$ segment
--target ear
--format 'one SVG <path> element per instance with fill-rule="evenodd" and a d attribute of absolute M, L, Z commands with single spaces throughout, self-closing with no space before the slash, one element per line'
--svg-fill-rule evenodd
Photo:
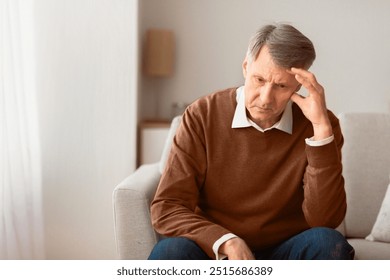
<path fill-rule="evenodd" d="M 247 72 L 248 62 L 247 58 L 245 58 L 242 65 L 243 73 L 244 78 L 246 78 Z"/>

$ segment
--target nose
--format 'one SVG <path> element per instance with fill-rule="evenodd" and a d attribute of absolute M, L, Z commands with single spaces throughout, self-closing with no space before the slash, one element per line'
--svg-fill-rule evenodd
<path fill-rule="evenodd" d="M 270 107 L 273 102 L 274 96 L 273 92 L 273 88 L 271 84 L 270 83 L 266 83 L 260 88 L 259 97 L 261 107 Z"/>

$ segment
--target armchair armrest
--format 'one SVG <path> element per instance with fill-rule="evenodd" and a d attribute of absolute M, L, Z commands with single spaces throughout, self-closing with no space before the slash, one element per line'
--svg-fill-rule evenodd
<path fill-rule="evenodd" d="M 150 221 L 150 210 L 149 205 L 154 196 L 161 175 L 159 171 L 159 163 L 154 164 L 146 164 L 139 167 L 135 172 L 125 179 L 114 189 L 113 196 L 115 234 L 117 250 L 120 259 L 146 259 L 158 239 L 158 235 L 154 230 Z"/>

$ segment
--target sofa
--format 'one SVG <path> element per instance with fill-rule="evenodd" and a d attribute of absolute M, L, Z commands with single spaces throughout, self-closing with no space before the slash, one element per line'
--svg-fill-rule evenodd
<path fill-rule="evenodd" d="M 390 115 L 383 113 L 342 113 L 339 117 L 345 141 L 343 148 L 343 172 L 348 206 L 346 216 L 342 224 L 337 228 L 348 240 L 355 249 L 355 259 L 385 259 L 390 260 L 390 230 L 389 226 L 390 214 L 384 206 L 390 207 L 390 191 L 389 184 L 390 162 Z M 163 169 L 166 161 L 175 132 L 180 123 L 181 118 L 177 117 L 172 120 L 171 126 L 160 161 L 153 164 L 146 164 L 141 166 L 133 173 L 116 186 L 113 192 L 114 226 L 117 251 L 119 259 L 146 259 L 156 242 L 162 237 L 157 234 L 151 226 L 149 205 L 155 193 Z"/>

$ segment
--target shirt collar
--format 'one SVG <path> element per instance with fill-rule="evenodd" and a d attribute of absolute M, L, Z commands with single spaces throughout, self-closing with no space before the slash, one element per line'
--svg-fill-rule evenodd
<path fill-rule="evenodd" d="M 276 129 L 283 131 L 287 133 L 292 134 L 292 126 L 293 122 L 292 109 L 292 103 L 293 102 L 289 101 L 284 111 L 280 120 L 271 127 L 264 129 L 259 126 L 247 117 L 245 103 L 245 95 L 244 86 L 240 86 L 236 91 L 236 96 L 237 104 L 232 123 L 232 128 L 238 128 L 253 127 L 259 131 L 264 132 L 275 128 Z"/>

